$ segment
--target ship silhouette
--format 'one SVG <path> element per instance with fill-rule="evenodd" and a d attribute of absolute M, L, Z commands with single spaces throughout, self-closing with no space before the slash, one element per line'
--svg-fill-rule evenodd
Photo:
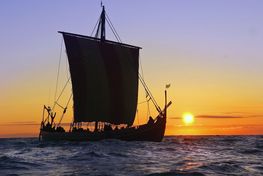
<path fill-rule="evenodd" d="M 56 125 L 54 122 L 56 115 L 53 108 L 44 105 L 42 119 L 39 136 L 40 140 L 60 140 L 83 141 L 94 141 L 106 139 L 115 139 L 131 141 L 155 141 L 157 142 L 162 140 L 165 132 L 167 115 L 167 108 L 171 105 L 171 101 L 167 104 L 167 90 L 165 90 L 165 104 L 163 110 L 159 107 L 143 78 L 139 72 L 139 55 L 140 47 L 116 41 L 106 40 L 105 24 L 107 20 L 117 39 L 119 38 L 107 15 L 103 5 L 101 14 L 98 23 L 95 37 L 59 31 L 63 35 L 69 66 L 72 86 L 73 102 L 73 121 L 70 125 L 69 131 L 65 131 L 61 122 L 63 115 L 67 112 L 67 106 L 63 107 L 55 102 L 54 104 L 62 107 L 63 111 L 62 117 Z M 138 96 L 138 88 L 139 80 L 144 88 L 148 97 L 148 101 L 152 101 L 158 113 L 155 118 L 150 117 L 146 124 L 135 126 L 133 125 L 136 115 Z M 86 129 L 82 128 L 85 123 L 89 124 Z"/>

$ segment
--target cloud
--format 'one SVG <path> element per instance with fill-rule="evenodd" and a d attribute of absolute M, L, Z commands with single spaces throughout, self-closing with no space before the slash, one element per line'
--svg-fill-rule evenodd
<path fill-rule="evenodd" d="M 0 125 L 4 126 L 3 125 L 5 126 L 6 125 L 39 125 L 41 124 L 34 121 L 24 121 L 22 122 L 9 122 L 0 124 Z"/>
<path fill-rule="evenodd" d="M 198 119 L 200 118 L 201 119 L 230 119 L 247 118 L 263 118 L 263 114 L 255 114 L 247 112 L 242 112 L 235 111 L 231 112 L 223 112 L 219 113 L 219 112 L 215 114 L 207 114 L 195 115 L 194 117 Z M 180 116 L 171 116 L 173 117 L 168 116 L 168 119 L 175 120 L 180 120 L 183 118 Z"/>
<path fill-rule="evenodd" d="M 247 118 L 244 116 L 240 116 L 226 115 L 196 115 L 195 118 L 203 118 L 216 119 L 220 119 L 235 118 Z M 173 119 L 178 120 L 183 118 L 181 117 L 168 117 L 169 119 Z"/>
<path fill-rule="evenodd" d="M 222 112 L 219 114 L 247 114 L 247 112 L 242 112 L 235 111 L 231 112 Z"/>
<path fill-rule="evenodd" d="M 226 119 L 231 118 L 229 119 L 234 118 L 254 118 L 263 117 L 263 115 L 247 115 L 249 114 L 245 115 L 244 114 L 242 115 L 196 115 L 195 118 L 208 118 L 221 119 L 219 118 L 224 119 Z"/>
<path fill-rule="evenodd" d="M 182 119 L 182 117 L 166 117 L 169 119 L 177 119 L 175 120 L 179 119 Z"/>
<path fill-rule="evenodd" d="M 0 123 L 0 126 L 17 126 L 15 125 L 24 126 L 30 126 L 39 125 L 40 127 L 40 122 L 32 121 L 23 121 L 19 122 L 12 122 Z M 60 125 L 64 126 L 68 126 L 71 124 L 69 123 L 60 123 Z M 55 124 L 57 124 L 56 122 Z"/>
<path fill-rule="evenodd" d="M 239 116 L 225 115 L 198 115 L 194 117 L 197 118 L 208 118 L 221 119 L 236 118 L 247 118 L 243 116 Z"/>
<path fill-rule="evenodd" d="M 224 131 L 233 130 L 242 129 L 245 127 L 243 126 L 228 126 L 224 127 L 222 126 L 220 127 L 215 128 L 212 130 L 220 130 Z"/>
<path fill-rule="evenodd" d="M 247 117 L 263 117 L 263 115 L 250 115 Z"/>

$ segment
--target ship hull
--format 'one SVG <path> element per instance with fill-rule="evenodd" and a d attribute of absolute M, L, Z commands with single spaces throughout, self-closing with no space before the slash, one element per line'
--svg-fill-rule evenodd
<path fill-rule="evenodd" d="M 166 124 L 166 118 L 163 118 L 159 117 L 155 122 L 150 124 L 150 123 L 136 127 L 132 127 L 118 130 L 107 131 L 97 132 L 77 131 L 73 132 L 54 132 L 41 130 L 40 133 L 40 139 L 45 141 L 48 140 L 52 140 L 81 141 L 97 141 L 107 139 L 115 139 L 129 141 L 149 141 L 158 142 L 162 141 L 164 135 Z"/>

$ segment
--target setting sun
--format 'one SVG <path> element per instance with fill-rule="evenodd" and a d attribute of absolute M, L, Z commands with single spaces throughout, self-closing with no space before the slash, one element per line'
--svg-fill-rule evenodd
<path fill-rule="evenodd" d="M 187 125 L 192 124 L 194 121 L 194 116 L 190 113 L 184 113 L 183 116 L 183 122 Z"/>

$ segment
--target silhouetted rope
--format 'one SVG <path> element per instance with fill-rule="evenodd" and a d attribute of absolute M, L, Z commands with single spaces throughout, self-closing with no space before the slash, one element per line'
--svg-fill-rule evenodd
<path fill-rule="evenodd" d="M 54 101 L 54 106 L 52 108 L 52 112 L 54 110 L 56 103 L 57 101 L 58 103 L 58 101 L 62 95 L 66 87 L 70 80 L 70 77 L 69 77 L 61 92 L 57 99 L 57 100 Z"/>
<path fill-rule="evenodd" d="M 63 112 L 63 113 L 61 117 L 57 126 L 60 126 L 62 120 L 64 116 L 64 114 L 65 114 L 68 107 L 68 106 L 73 94 L 71 92 L 71 94 L 64 109 Z"/>
<path fill-rule="evenodd" d="M 150 91 L 148 87 L 140 74 L 139 72 L 139 79 L 144 87 L 145 89 L 145 90 L 149 96 L 152 101 L 158 112 L 161 112 L 161 109 L 158 105 L 156 101 Z"/>
<path fill-rule="evenodd" d="M 57 72 L 56 85 L 55 89 L 54 102 L 56 100 L 57 92 L 59 77 L 60 69 L 62 54 L 63 39 L 61 39 L 61 44 L 59 58 L 59 63 Z"/>
<path fill-rule="evenodd" d="M 121 44 L 122 42 L 115 28 L 114 27 L 114 26 L 111 21 L 109 17 L 105 11 L 106 18 L 106 22 L 107 21 L 115 37 Z"/>
<path fill-rule="evenodd" d="M 100 20 L 100 18 L 99 18 L 96 23 L 92 31 L 91 36 L 92 36 L 96 28 L 97 27 Z"/>

